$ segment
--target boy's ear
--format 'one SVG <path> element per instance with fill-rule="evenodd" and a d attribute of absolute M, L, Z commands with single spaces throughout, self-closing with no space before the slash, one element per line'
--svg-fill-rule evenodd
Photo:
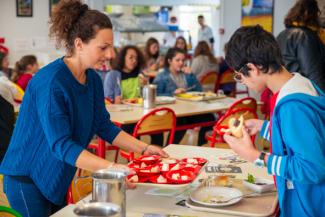
<path fill-rule="evenodd" d="M 255 76 L 259 75 L 260 74 L 260 70 L 259 69 L 255 64 L 251 63 L 247 63 L 247 67 L 249 68 L 249 73 L 252 77 L 252 75 Z"/>

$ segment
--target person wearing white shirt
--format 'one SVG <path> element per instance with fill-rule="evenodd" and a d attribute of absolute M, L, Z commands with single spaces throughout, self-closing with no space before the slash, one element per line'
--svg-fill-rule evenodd
<path fill-rule="evenodd" d="M 170 25 L 168 25 L 175 28 L 171 28 L 171 30 L 165 33 L 163 37 L 163 45 L 166 47 L 174 47 L 177 37 L 184 35 L 180 32 L 174 30 L 178 29 L 177 22 L 177 18 L 174 16 L 173 15 L 170 19 Z"/>
<path fill-rule="evenodd" d="M 214 44 L 214 40 L 213 33 L 211 28 L 205 24 L 204 16 L 203 15 L 199 15 L 198 18 L 198 22 L 201 28 L 199 29 L 198 34 L 198 42 L 202 41 L 206 41 L 209 45 L 211 49 L 212 52 L 213 50 Z"/>

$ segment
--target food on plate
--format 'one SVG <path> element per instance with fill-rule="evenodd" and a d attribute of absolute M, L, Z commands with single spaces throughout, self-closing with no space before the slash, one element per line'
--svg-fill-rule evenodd
<path fill-rule="evenodd" d="M 157 173 L 160 172 L 158 164 L 157 166 L 152 167 L 150 171 L 153 173 Z"/>
<path fill-rule="evenodd" d="M 148 165 L 143 162 L 142 162 L 140 167 L 143 168 L 147 167 Z"/>
<path fill-rule="evenodd" d="M 181 169 L 180 168 L 179 164 L 176 164 L 175 166 L 171 168 L 171 171 L 177 170 Z"/>
<path fill-rule="evenodd" d="M 211 92 L 185 92 L 187 93 L 182 93 L 175 95 L 180 98 L 194 100 L 198 100 L 209 99 L 217 97 L 217 95 L 215 93 Z"/>
<path fill-rule="evenodd" d="M 247 182 L 254 184 L 255 184 L 255 179 L 253 175 L 249 173 L 248 172 Z"/>
<path fill-rule="evenodd" d="M 157 183 L 167 183 L 167 179 L 161 175 L 159 175 L 159 177 L 157 179 Z"/>
<path fill-rule="evenodd" d="M 176 173 L 172 174 L 172 179 L 177 180 L 179 180 L 181 176 L 180 175 L 179 173 Z"/>
<path fill-rule="evenodd" d="M 161 170 L 164 171 L 169 171 L 169 164 L 165 163 L 163 163 L 162 166 Z"/>
<path fill-rule="evenodd" d="M 197 159 L 193 158 L 188 158 L 187 161 L 187 163 L 194 164 L 198 164 L 198 163 Z"/>
<path fill-rule="evenodd" d="M 141 98 L 132 98 L 130 99 L 125 99 L 124 101 L 128 103 L 137 104 L 142 104 L 143 103 L 143 99 Z"/>
<path fill-rule="evenodd" d="M 242 114 L 238 119 L 236 118 L 230 118 L 229 123 L 228 121 L 229 129 L 230 133 L 234 136 L 238 138 L 241 138 L 243 136 L 242 131 L 242 129 L 244 125 L 244 118 Z"/>
<path fill-rule="evenodd" d="M 188 180 L 189 177 L 186 175 L 182 175 L 181 178 L 181 180 L 185 181 Z"/>
<path fill-rule="evenodd" d="M 203 202 L 208 203 L 223 203 L 224 197 L 220 195 L 215 195 L 211 196 L 213 195 L 208 195 L 207 198 L 204 199 Z"/>
<path fill-rule="evenodd" d="M 130 182 L 136 182 L 134 183 L 139 182 L 139 179 L 137 175 L 133 175 L 132 177 L 128 179 Z"/>

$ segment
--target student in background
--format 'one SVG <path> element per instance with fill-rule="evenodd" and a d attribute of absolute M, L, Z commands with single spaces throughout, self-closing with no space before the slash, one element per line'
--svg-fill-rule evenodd
<path fill-rule="evenodd" d="M 28 83 L 32 78 L 35 73 L 39 70 L 39 67 L 36 56 L 32 55 L 25 55 L 27 56 L 23 56 L 20 60 L 16 62 L 13 76 L 12 80 L 16 83 L 25 91 L 26 87 L 27 87 Z"/>
<path fill-rule="evenodd" d="M 167 52 L 165 59 L 164 70 L 162 73 L 158 74 L 153 83 L 157 85 L 157 96 L 172 96 L 175 94 L 184 93 L 188 91 L 202 91 L 202 88 L 199 82 L 196 78 L 194 74 L 190 73 L 185 73 L 181 70 L 184 66 L 185 58 L 185 54 L 184 50 L 177 48 L 170 48 Z M 210 121 L 214 120 L 214 116 L 209 114 L 207 115 L 199 115 L 183 118 L 177 118 L 177 126 L 184 125 L 201 122 Z M 202 127 L 199 133 L 199 138 L 198 145 L 201 145 L 205 143 L 205 133 L 213 127 Z M 174 143 L 179 144 L 183 137 L 186 131 L 176 131 L 174 138 Z"/>
<path fill-rule="evenodd" d="M 313 81 L 325 91 L 325 46 L 322 42 L 320 36 L 321 31 L 319 19 L 319 10 L 317 0 L 299 0 L 289 11 L 284 21 L 286 28 L 278 35 L 277 40 L 280 46 L 286 68 L 290 71 L 299 73 Z"/>
<path fill-rule="evenodd" d="M 213 54 L 214 48 L 214 38 L 212 30 L 209 26 L 205 24 L 205 20 L 203 15 L 199 15 L 198 18 L 198 22 L 200 26 L 198 33 L 198 42 L 202 41 L 206 41 L 209 45 L 212 52 Z"/>
<path fill-rule="evenodd" d="M 192 73 L 199 79 L 206 73 L 210 71 L 215 71 L 217 74 L 219 71 L 219 66 L 218 61 L 211 52 L 209 45 L 204 41 L 200 41 L 195 49 L 194 53 L 194 57 L 192 62 L 191 69 Z"/>
<path fill-rule="evenodd" d="M 79 0 L 71 0 L 67 1 L 60 1 L 50 17 L 50 35 L 56 38 L 58 44 L 65 46 L 67 52 L 63 57 L 56 60 L 41 69 L 30 82 L 24 96 L 24 101 L 21 106 L 15 128 L 8 149 L 0 166 L 0 173 L 4 174 L 4 189 L 11 207 L 16 210 L 24 216 L 48 217 L 54 212 L 64 206 L 65 196 L 78 167 L 92 172 L 100 169 L 111 168 L 128 170 L 127 166 L 110 162 L 91 153 L 86 148 L 95 134 L 99 136 L 106 141 L 121 148 L 147 155 L 157 154 L 164 156 L 169 156 L 160 148 L 144 143 L 124 132 L 110 121 L 110 117 L 105 107 L 103 87 L 100 77 L 94 70 L 95 66 L 114 57 L 112 24 L 108 16 L 96 10 L 91 10 Z M 127 186 L 136 187 L 131 183 L 126 181 Z"/>
<path fill-rule="evenodd" d="M 9 57 L 8 53 L 5 53 L 0 51 L 0 76 L 3 75 L 5 76 L 9 79 L 11 79 L 11 76 L 12 72 L 10 68 L 9 67 Z"/>
<path fill-rule="evenodd" d="M 171 28 L 175 28 L 175 30 L 171 30 L 165 33 L 163 37 L 163 44 L 164 46 L 169 48 L 174 46 L 175 43 L 177 38 L 178 37 L 182 35 L 178 30 L 177 22 L 177 18 L 175 16 L 171 16 L 170 19 L 170 24 Z"/>
<path fill-rule="evenodd" d="M 139 49 L 135 46 L 131 45 L 127 45 L 121 49 L 121 50 L 118 54 L 114 64 L 115 65 L 114 70 L 110 71 L 106 76 L 104 83 L 104 91 L 105 97 L 109 98 L 112 102 L 116 104 L 120 104 L 123 99 L 127 99 L 138 98 L 141 96 L 140 90 L 142 86 L 148 83 L 148 81 L 142 73 L 145 63 L 143 55 Z"/>
<path fill-rule="evenodd" d="M 255 119 L 246 120 L 242 131 L 244 136 L 240 139 L 227 134 L 223 138 L 238 155 L 260 167 L 266 167 L 268 173 L 274 175 L 278 194 L 281 216 L 285 217 L 308 216 L 323 216 L 325 212 L 324 199 L 325 189 L 325 94 L 318 86 L 298 73 L 291 73 L 284 67 L 281 53 L 278 43 L 272 34 L 266 31 L 260 26 L 249 26 L 239 28 L 231 37 L 226 47 L 226 61 L 235 71 L 234 77 L 240 82 L 259 93 L 268 88 L 272 91 L 273 95 L 271 99 L 271 122 Z M 255 135 L 258 131 L 263 138 L 271 141 L 271 153 L 265 153 L 258 150 L 251 141 L 250 135 Z"/>
<path fill-rule="evenodd" d="M 182 36 L 181 36 L 177 37 L 177 38 L 175 42 L 174 47 L 177 48 L 184 50 L 185 52 L 186 58 L 188 53 L 188 52 L 186 39 Z"/>
<path fill-rule="evenodd" d="M 157 39 L 152 37 L 148 39 L 146 43 L 144 57 L 145 55 L 146 67 L 146 71 L 158 71 L 160 67 L 161 69 L 162 64 L 162 60 L 163 60 L 160 56 L 159 47 L 159 43 Z"/>

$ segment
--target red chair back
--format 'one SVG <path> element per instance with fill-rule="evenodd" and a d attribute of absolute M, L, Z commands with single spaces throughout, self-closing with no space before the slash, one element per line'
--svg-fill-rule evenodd
<path fill-rule="evenodd" d="M 142 117 L 137 123 L 134 129 L 133 134 L 134 137 L 138 137 L 144 135 L 148 135 L 160 133 L 165 132 L 169 132 L 169 139 L 168 144 L 171 144 L 173 140 L 175 132 L 176 124 L 176 116 L 173 110 L 169 108 L 158 108 L 151 111 Z M 120 150 L 122 151 L 120 152 L 121 156 L 129 160 L 130 161 L 134 159 L 134 153 L 132 152 L 128 152 Z"/>
<path fill-rule="evenodd" d="M 251 109 L 247 108 L 238 108 L 231 111 L 227 111 L 226 114 L 221 117 L 217 122 L 213 128 L 213 132 L 210 146 L 213 147 L 214 147 L 216 142 L 223 142 L 222 135 L 224 134 L 219 130 L 222 128 L 228 128 L 228 123 L 230 119 L 234 117 L 239 118 L 242 114 L 244 118 L 244 120 L 252 119 L 256 119 L 257 117 L 257 115 L 256 110 Z M 252 140 L 254 144 L 255 136 L 252 136 Z M 220 136 L 217 140 L 217 134 L 221 135 Z"/>
<path fill-rule="evenodd" d="M 227 113 L 232 111 L 236 109 L 243 108 L 245 108 L 253 110 L 256 112 L 257 110 L 257 103 L 255 99 L 251 97 L 248 97 L 240 99 L 239 100 L 233 103 L 227 111 Z"/>
<path fill-rule="evenodd" d="M 217 72 L 215 71 L 210 71 L 206 73 L 199 79 L 200 83 L 202 86 L 203 91 L 208 91 L 215 92 L 216 87 L 218 83 L 218 77 L 219 77 Z"/>

